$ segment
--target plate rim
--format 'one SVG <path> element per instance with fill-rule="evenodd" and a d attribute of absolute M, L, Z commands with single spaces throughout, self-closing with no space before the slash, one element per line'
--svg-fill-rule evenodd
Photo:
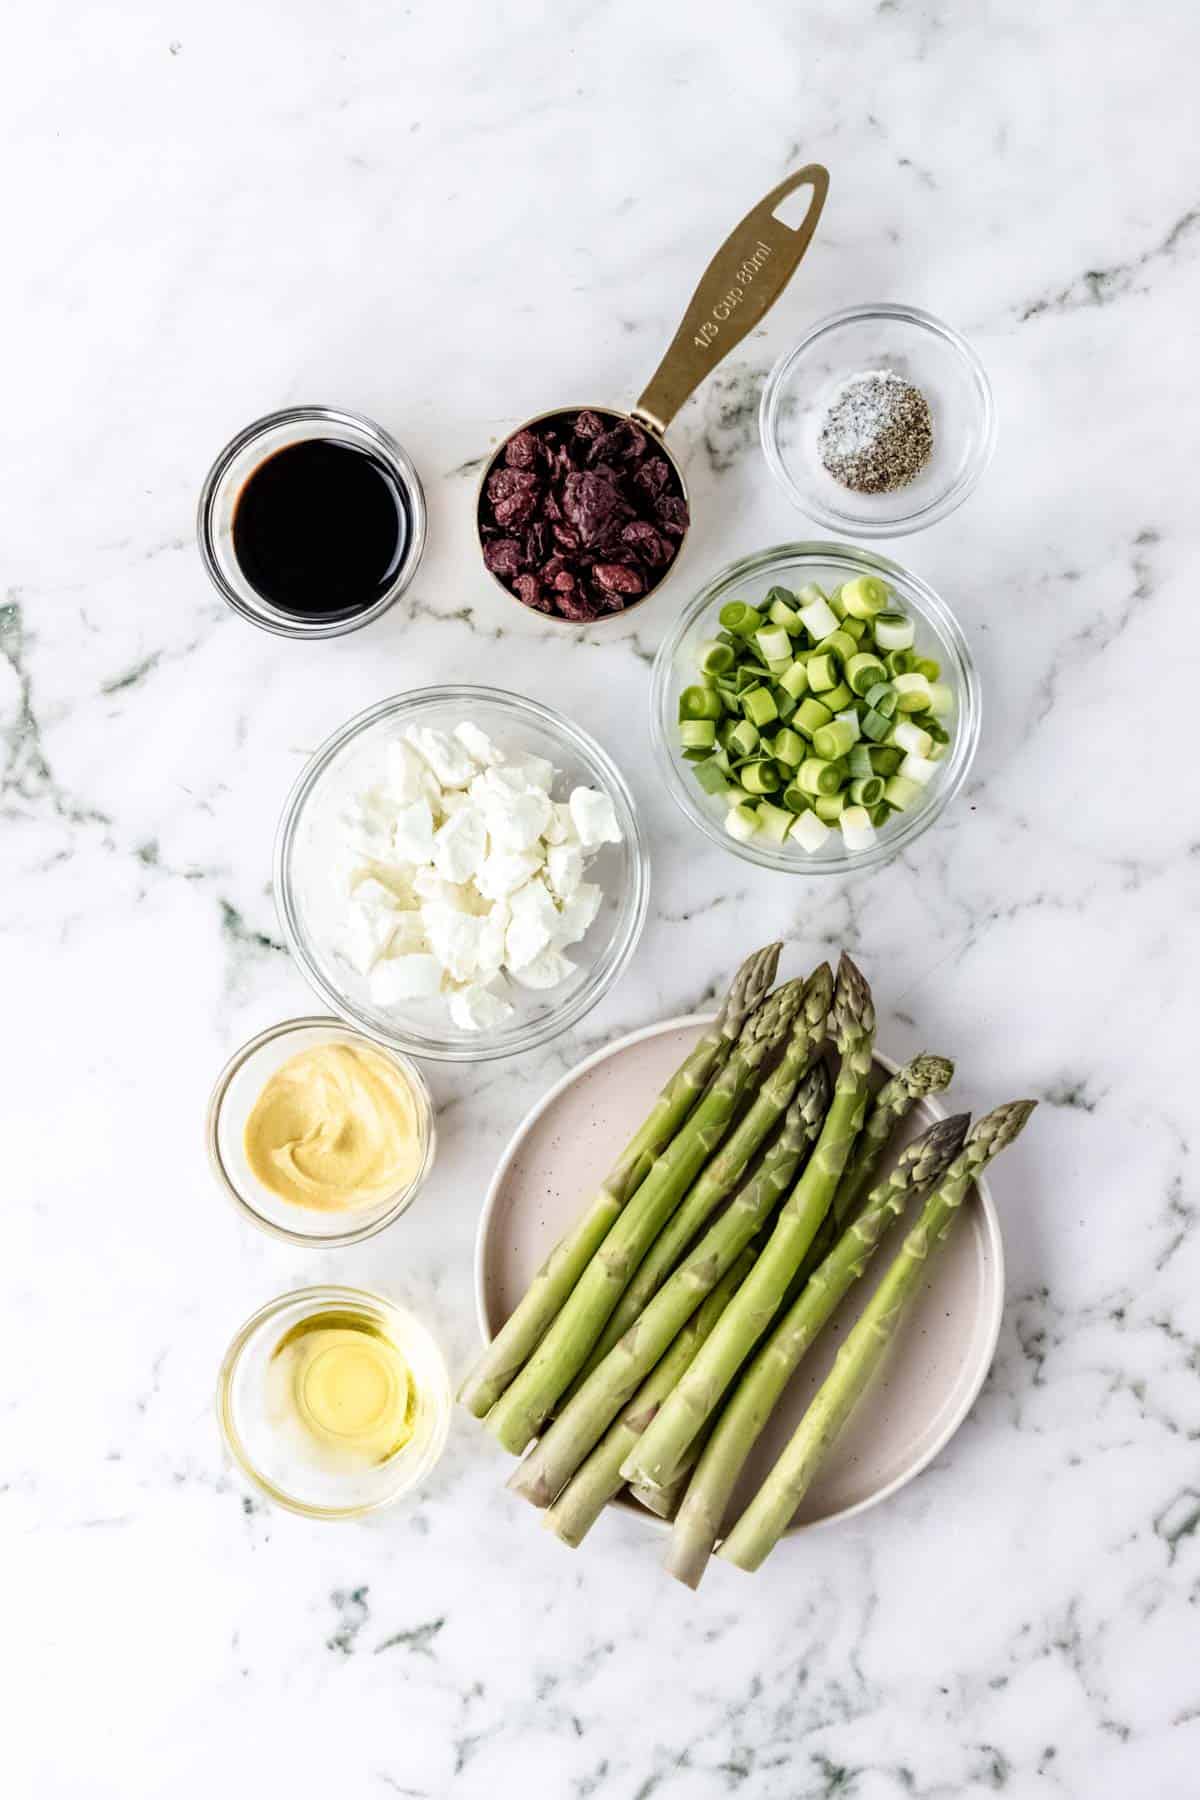
<path fill-rule="evenodd" d="M 935 1440 L 921 1456 L 877 1491 L 818 1520 L 789 1526 L 784 1536 L 795 1537 L 851 1520 L 892 1497 L 927 1469 L 957 1433 L 976 1402 L 994 1362 L 1003 1320 L 1006 1285 L 1005 1255 L 999 1217 L 986 1174 L 976 1177 L 975 1183 L 995 1275 L 992 1293 L 985 1299 L 983 1348 L 977 1371 Z M 593 1052 L 564 1072 L 519 1120 L 495 1163 L 478 1219 L 473 1256 L 476 1320 L 485 1347 L 493 1340 L 485 1305 L 485 1250 L 501 1184 L 524 1139 L 557 1097 L 598 1064 L 644 1040 L 681 1028 L 702 1028 L 718 1017 L 715 1011 L 679 1015 L 634 1029 Z M 662 1532 L 671 1525 L 637 1504 L 621 1508 Z M 923 1101 L 936 1120 L 949 1116 L 940 1096 L 924 1096 Z M 875 1047 L 873 1058 L 892 1075 L 902 1065 Z"/>

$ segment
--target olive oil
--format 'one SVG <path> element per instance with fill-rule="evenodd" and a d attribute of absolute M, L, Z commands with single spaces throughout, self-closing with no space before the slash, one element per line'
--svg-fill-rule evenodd
<path fill-rule="evenodd" d="M 392 1339 L 376 1323 L 359 1313 L 333 1309 L 317 1312 L 295 1325 L 276 1345 L 271 1360 L 270 1384 L 274 1409 L 284 1416 L 323 1462 L 379 1466 L 400 1452 L 412 1437 L 420 1398 L 408 1362 Z"/>

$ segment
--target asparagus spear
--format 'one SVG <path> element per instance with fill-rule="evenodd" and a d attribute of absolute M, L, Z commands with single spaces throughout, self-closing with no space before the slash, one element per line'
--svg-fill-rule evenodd
<path fill-rule="evenodd" d="M 753 1251 L 745 1249 L 682 1330 L 638 1390 L 631 1402 L 588 1456 L 542 1518 L 544 1524 L 572 1548 L 578 1547 L 604 1508 L 623 1486 L 619 1465 L 712 1328 L 753 1262 Z"/>
<path fill-rule="evenodd" d="M 652 1162 L 678 1132 L 710 1080 L 725 1065 L 747 1020 L 761 1004 L 774 979 L 782 944 L 775 942 L 753 953 L 739 968 L 716 1018 L 663 1089 L 646 1120 L 626 1146 L 580 1220 L 554 1248 L 516 1309 L 484 1352 L 458 1393 L 459 1402 L 477 1417 L 483 1417 L 524 1366 L 621 1211 L 648 1172 Z"/>
<path fill-rule="evenodd" d="M 850 1287 L 862 1276 L 883 1236 L 902 1213 L 912 1194 L 926 1191 L 938 1181 L 963 1144 L 969 1116 L 961 1115 L 936 1124 L 904 1151 L 891 1175 L 874 1188 L 862 1213 L 847 1228 L 750 1363 L 722 1411 L 676 1515 L 675 1528 L 666 1561 L 667 1571 L 690 1587 L 697 1587 L 717 1538 L 736 1480 L 795 1369 Z"/>
<path fill-rule="evenodd" d="M 575 1395 L 508 1483 L 536 1505 L 547 1506 L 553 1501 L 707 1295 L 765 1223 L 794 1180 L 800 1161 L 816 1133 L 828 1099 L 828 1076 L 823 1064 L 817 1064 L 805 1079 L 786 1114 L 781 1134 L 765 1153 L 756 1173 L 748 1180 L 688 1258 Z"/>
<path fill-rule="evenodd" d="M 614 1223 L 530 1359 L 486 1417 L 487 1426 L 508 1450 L 520 1455 L 583 1364 L 643 1255 L 728 1131 L 741 1101 L 758 1083 L 762 1065 L 787 1036 L 802 997 L 802 983 L 796 981 L 780 987 L 746 1023 L 730 1058 Z"/>
<path fill-rule="evenodd" d="M 629 1491 L 641 1506 L 659 1518 L 669 1521 L 674 1519 L 686 1489 L 690 1470 L 665 1489 L 652 1489 L 638 1484 L 630 1487 Z"/>
<path fill-rule="evenodd" d="M 867 1098 L 875 1019 L 869 986 L 850 958 L 842 954 L 834 1003 L 834 1028 L 841 1060 L 832 1102 L 815 1149 L 753 1269 L 710 1336 L 623 1466 L 626 1479 L 664 1487 L 673 1480 L 683 1455 L 720 1402 L 747 1356 L 771 1323 L 831 1201 L 862 1124 Z"/>
<path fill-rule="evenodd" d="M 927 1259 L 940 1240 L 947 1235 L 976 1176 L 1024 1127 L 1036 1103 L 1025 1100 L 1002 1105 L 975 1125 L 963 1148 L 929 1198 L 856 1325 L 843 1342 L 831 1372 L 818 1391 L 791 1440 L 757 1494 L 721 1546 L 718 1554 L 746 1571 L 758 1568 L 787 1528 L 807 1490 L 863 1394 L 921 1286 Z"/>
<path fill-rule="evenodd" d="M 892 1132 L 920 1098 L 946 1090 L 952 1079 L 955 1065 L 946 1058 L 922 1052 L 887 1080 L 868 1108 L 864 1125 L 829 1210 L 791 1286 L 785 1303 L 790 1305 L 828 1253 L 844 1226 L 853 1218 L 866 1195 Z"/>
<path fill-rule="evenodd" d="M 750 1159 L 780 1120 L 801 1079 L 825 1043 L 834 977 L 824 962 L 809 978 L 785 1053 L 723 1149 L 700 1175 L 642 1261 L 612 1315 L 576 1386 L 599 1364 L 652 1299 L 749 1164 Z"/>

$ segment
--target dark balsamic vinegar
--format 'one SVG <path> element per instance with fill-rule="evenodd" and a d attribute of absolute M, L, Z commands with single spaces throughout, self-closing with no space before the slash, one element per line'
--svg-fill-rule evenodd
<path fill-rule="evenodd" d="M 387 592 L 403 560 L 411 529 L 405 494 L 389 467 L 365 450 L 329 439 L 309 439 L 282 447 L 251 472 L 238 495 L 232 518 L 233 553 L 247 581 L 272 607 L 301 619 L 328 620 L 351 617 L 372 607 Z"/>

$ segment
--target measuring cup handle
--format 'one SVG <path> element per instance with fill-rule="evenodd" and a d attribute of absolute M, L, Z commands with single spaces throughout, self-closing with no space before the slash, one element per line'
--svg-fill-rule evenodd
<path fill-rule="evenodd" d="M 826 198 L 830 177 L 823 165 L 809 164 L 785 179 L 757 204 L 733 230 L 711 260 L 694 293 L 676 333 L 659 366 L 633 410 L 634 418 L 661 436 L 682 405 L 716 365 L 752 331 L 782 292 L 810 244 Z M 774 210 L 785 197 L 805 184 L 812 188 L 812 197 L 803 223 L 793 230 L 774 216 Z"/>

